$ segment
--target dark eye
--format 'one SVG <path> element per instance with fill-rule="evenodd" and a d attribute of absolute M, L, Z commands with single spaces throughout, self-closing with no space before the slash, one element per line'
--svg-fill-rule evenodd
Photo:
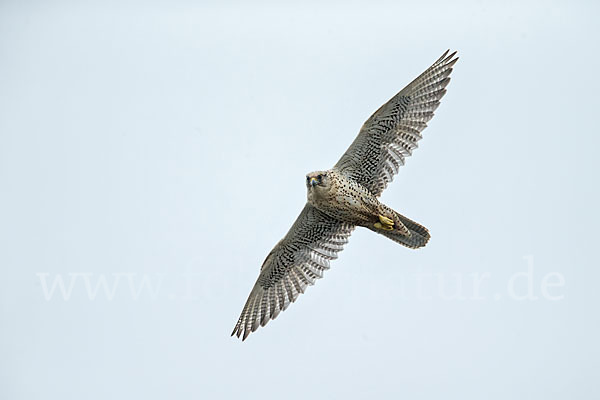
<path fill-rule="evenodd" d="M 322 176 L 320 173 L 317 177 L 317 178 L 320 182 L 322 180 Z"/>

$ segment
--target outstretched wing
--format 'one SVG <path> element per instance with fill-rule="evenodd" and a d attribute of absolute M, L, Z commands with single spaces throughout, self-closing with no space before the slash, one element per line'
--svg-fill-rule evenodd
<path fill-rule="evenodd" d="M 330 217 L 307 203 L 303 210 L 285 237 L 277 244 L 264 261 L 258 278 L 243 309 L 239 319 L 232 333 L 238 336 L 243 335 L 243 340 L 260 326 L 264 326 L 269 320 L 276 318 L 279 313 L 287 308 L 290 303 L 295 301 L 299 294 L 304 292 L 307 286 L 314 284 L 315 280 L 322 277 L 323 271 L 329 268 L 329 261 L 335 259 L 355 227 Z"/>
<path fill-rule="evenodd" d="M 434 64 L 380 108 L 365 122 L 355 140 L 334 167 L 366 187 L 375 195 L 379 196 L 407 158 L 417 146 L 417 142 L 421 139 L 421 132 L 432 117 L 446 91 L 446 87 L 450 80 L 449 76 L 456 61 L 455 52 L 449 55 L 447 50 Z"/>

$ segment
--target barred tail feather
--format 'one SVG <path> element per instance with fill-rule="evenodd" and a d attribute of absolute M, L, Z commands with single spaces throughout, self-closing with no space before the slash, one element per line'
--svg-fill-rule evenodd
<path fill-rule="evenodd" d="M 380 230 L 374 230 L 378 233 L 390 239 L 407 247 L 416 249 L 417 248 L 424 247 L 427 243 L 430 237 L 428 230 L 423 226 L 411 220 L 396 212 L 395 211 L 396 216 L 400 221 L 410 232 L 410 236 L 406 236 L 402 230 L 397 230 L 395 229 L 390 231 Z"/>

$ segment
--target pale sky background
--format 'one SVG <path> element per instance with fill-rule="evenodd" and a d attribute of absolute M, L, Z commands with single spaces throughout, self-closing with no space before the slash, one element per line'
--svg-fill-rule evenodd
<path fill-rule="evenodd" d="M 69 2 L 2 1 L 0 7 L 0 399 L 132 399 L 279 398 L 530 399 L 591 399 L 600 397 L 600 338 L 598 238 L 600 193 L 598 185 L 599 6 L 590 1 L 343 2 L 324 4 L 160 2 Z M 430 228 L 433 237 L 426 248 L 414 252 L 360 228 L 323 278 L 278 318 L 242 342 L 229 336 L 266 255 L 291 225 L 305 202 L 304 173 L 333 166 L 370 114 L 438 58 L 448 47 L 460 53 L 448 91 L 416 150 L 381 200 Z"/>

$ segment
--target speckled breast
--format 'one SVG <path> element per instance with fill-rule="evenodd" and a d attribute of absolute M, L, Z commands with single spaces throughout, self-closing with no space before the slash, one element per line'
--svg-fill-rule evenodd
<path fill-rule="evenodd" d="M 373 215 L 377 213 L 377 208 L 378 202 L 375 196 L 370 193 L 367 189 L 353 180 L 336 171 L 329 171 L 328 174 L 332 180 L 331 189 L 329 190 L 327 198 L 320 201 L 317 207 L 331 216 L 341 220 L 355 224 L 360 224 L 372 219 Z"/>

